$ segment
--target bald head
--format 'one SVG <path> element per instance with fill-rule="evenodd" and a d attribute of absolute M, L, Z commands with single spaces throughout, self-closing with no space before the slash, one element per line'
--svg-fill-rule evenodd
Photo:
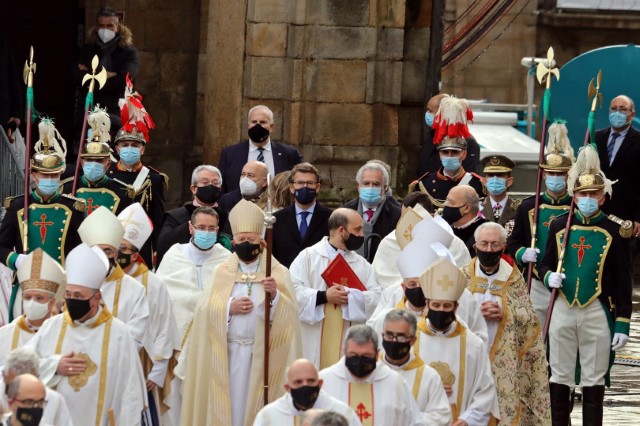
<path fill-rule="evenodd" d="M 22 401 L 27 400 L 40 401 L 44 399 L 46 394 L 45 386 L 42 383 L 37 377 L 31 374 L 23 374 L 15 377 L 9 384 L 7 388 L 7 396 L 10 401 L 10 405 L 16 404 L 17 400 Z"/>
<path fill-rule="evenodd" d="M 335 209 L 328 220 L 329 236 L 329 242 L 335 247 L 342 250 L 346 250 L 345 241 L 349 238 L 349 234 L 357 236 L 364 236 L 363 224 L 363 220 L 359 213 L 353 209 L 343 208 Z"/>
<path fill-rule="evenodd" d="M 448 97 L 450 95 L 442 93 L 444 94 L 438 94 L 429 99 L 428 103 L 427 104 L 427 111 L 436 114 L 439 108 L 441 101 L 444 97 Z"/>
<path fill-rule="evenodd" d="M 457 221 L 452 224 L 454 225 L 462 225 L 472 220 L 477 214 L 479 206 L 479 198 L 474 188 L 468 185 L 458 185 L 450 189 L 446 199 L 446 206 L 459 208 L 462 217 Z"/>
<path fill-rule="evenodd" d="M 265 163 L 257 161 L 250 161 L 243 166 L 240 178 L 240 189 L 242 194 L 246 197 L 257 197 L 267 188 L 267 177 L 269 170 Z M 254 182 L 256 185 L 255 191 L 242 183 L 245 178 Z"/>
<path fill-rule="evenodd" d="M 302 426 L 312 426 L 313 421 L 318 417 L 326 412 L 325 410 L 317 408 L 313 408 L 315 409 L 310 409 L 303 412 L 301 418 Z"/>
<path fill-rule="evenodd" d="M 317 369 L 313 363 L 306 359 L 298 359 L 291 364 L 287 369 L 287 384 L 284 388 L 288 391 L 293 388 L 294 389 L 304 386 L 315 386 L 320 382 Z"/>

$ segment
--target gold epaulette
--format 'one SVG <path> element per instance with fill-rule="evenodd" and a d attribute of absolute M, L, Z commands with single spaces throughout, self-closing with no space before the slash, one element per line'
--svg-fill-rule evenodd
<path fill-rule="evenodd" d="M 21 195 L 17 195 L 15 196 L 9 196 L 5 198 L 4 203 L 4 208 L 7 209 L 8 209 L 12 201 L 17 198 L 23 196 Z"/>
<path fill-rule="evenodd" d="M 169 178 L 167 174 L 163 173 L 159 173 L 160 175 L 163 179 L 163 189 L 165 192 L 168 191 L 169 187 Z"/>
<path fill-rule="evenodd" d="M 522 199 L 518 199 L 510 198 L 511 202 L 511 206 L 512 210 L 517 210 L 520 205 L 521 204 L 523 200 Z"/>
<path fill-rule="evenodd" d="M 62 194 L 62 197 L 64 197 L 74 201 L 73 206 L 77 211 L 84 213 L 86 209 L 86 201 L 83 199 L 72 196 L 68 194 Z"/>
<path fill-rule="evenodd" d="M 617 224 L 620 225 L 619 234 L 624 238 L 631 238 L 633 234 L 633 222 L 629 220 L 624 220 L 614 215 L 608 215 L 608 219 Z"/>

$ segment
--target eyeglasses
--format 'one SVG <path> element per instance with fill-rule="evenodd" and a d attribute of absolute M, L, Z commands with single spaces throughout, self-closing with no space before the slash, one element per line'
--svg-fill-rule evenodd
<path fill-rule="evenodd" d="M 198 226 L 193 227 L 197 230 L 205 232 L 214 232 L 218 231 L 219 227 L 217 226 L 214 227 Z"/>
<path fill-rule="evenodd" d="M 610 107 L 610 112 L 620 112 L 626 114 L 627 114 L 632 111 L 631 110 L 625 107 Z"/>
<path fill-rule="evenodd" d="M 400 343 L 404 343 L 408 342 L 416 336 L 408 336 L 404 334 L 396 334 L 389 332 L 383 332 L 382 335 L 383 339 L 387 341 L 394 341 L 394 340 Z"/>
<path fill-rule="evenodd" d="M 312 187 L 316 186 L 318 182 L 314 181 L 296 181 L 292 184 L 296 187 L 300 188 L 305 186 L 308 187 Z"/>
<path fill-rule="evenodd" d="M 43 408 L 47 405 L 47 401 L 43 399 L 41 400 L 31 400 L 33 399 L 20 400 L 16 399 L 16 402 L 20 403 L 25 408 Z"/>
<path fill-rule="evenodd" d="M 202 180 L 197 182 L 197 186 L 206 186 L 211 185 L 219 187 L 221 185 L 219 180 L 215 180 L 211 181 L 207 180 Z"/>
<path fill-rule="evenodd" d="M 501 242 L 496 242 L 480 241 L 475 243 L 476 247 L 482 250 L 486 249 L 490 247 L 491 247 L 492 250 L 497 250 L 503 247 L 505 243 Z"/>

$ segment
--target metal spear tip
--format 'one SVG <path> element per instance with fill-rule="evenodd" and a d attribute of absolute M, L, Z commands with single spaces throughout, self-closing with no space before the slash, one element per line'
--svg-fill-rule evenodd
<path fill-rule="evenodd" d="M 97 55 L 94 55 L 94 56 L 91 63 L 93 74 L 97 73 L 96 72 L 96 70 L 99 64 L 99 59 Z"/>

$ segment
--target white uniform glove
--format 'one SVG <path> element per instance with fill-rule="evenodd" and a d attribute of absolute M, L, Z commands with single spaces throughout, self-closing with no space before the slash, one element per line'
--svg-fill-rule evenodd
<path fill-rule="evenodd" d="M 629 339 L 629 336 L 623 333 L 614 333 L 614 335 L 612 341 L 612 349 L 613 351 L 617 351 L 621 349 L 625 346 Z"/>
<path fill-rule="evenodd" d="M 563 273 L 552 272 L 549 277 L 548 280 L 548 284 L 550 288 L 562 288 L 562 282 L 566 277 L 567 276 Z"/>
<path fill-rule="evenodd" d="M 16 270 L 18 269 L 27 256 L 23 254 L 18 254 L 18 256 L 15 261 L 14 263 Z"/>
<path fill-rule="evenodd" d="M 540 252 L 541 251 L 537 248 L 526 248 L 526 249 L 522 256 L 522 262 L 525 263 L 536 263 L 537 261 L 537 256 Z"/>

